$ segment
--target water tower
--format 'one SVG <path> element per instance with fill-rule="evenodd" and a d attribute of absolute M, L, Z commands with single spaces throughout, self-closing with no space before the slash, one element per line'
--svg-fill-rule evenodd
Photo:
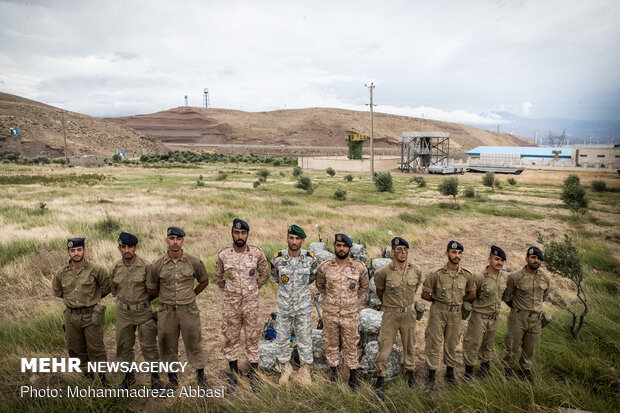
<path fill-rule="evenodd" d="M 204 88 L 204 99 L 203 104 L 204 102 L 204 107 L 208 108 L 210 107 L 209 96 L 208 88 Z"/>

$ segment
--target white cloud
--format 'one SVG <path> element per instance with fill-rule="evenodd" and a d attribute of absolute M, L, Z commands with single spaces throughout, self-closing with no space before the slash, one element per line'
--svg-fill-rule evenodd
<path fill-rule="evenodd" d="M 524 102 L 521 107 L 522 116 L 527 117 L 529 114 L 531 107 L 532 109 L 532 104 L 529 102 Z"/>

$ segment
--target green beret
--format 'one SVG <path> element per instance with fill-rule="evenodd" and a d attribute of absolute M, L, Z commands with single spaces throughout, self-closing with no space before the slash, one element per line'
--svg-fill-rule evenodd
<path fill-rule="evenodd" d="M 296 235 L 303 239 L 305 239 L 307 236 L 303 229 L 300 227 L 294 224 L 292 226 L 291 224 L 288 228 L 287 234 L 291 234 Z"/>

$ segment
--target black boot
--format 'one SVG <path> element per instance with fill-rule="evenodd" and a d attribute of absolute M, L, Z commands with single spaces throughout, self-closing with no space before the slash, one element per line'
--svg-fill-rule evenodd
<path fill-rule="evenodd" d="M 332 382 L 336 382 L 338 379 L 338 366 L 333 366 L 335 367 L 330 367 L 330 381 Z"/>
<path fill-rule="evenodd" d="M 480 369 L 478 373 L 477 374 L 478 377 L 483 378 L 489 375 L 490 368 L 490 364 L 487 360 L 487 362 L 482 362 L 480 365 Z"/>
<path fill-rule="evenodd" d="M 417 383 L 413 371 L 406 371 L 407 381 L 409 387 L 412 388 L 416 387 L 417 385 Z"/>
<path fill-rule="evenodd" d="M 532 377 L 531 370 L 522 370 L 520 371 L 519 372 L 519 377 L 523 380 L 532 381 Z"/>
<path fill-rule="evenodd" d="M 178 381 L 178 377 L 177 373 L 168 373 L 169 382 L 166 384 L 165 388 L 175 390 L 178 386 L 179 382 Z"/>
<path fill-rule="evenodd" d="M 436 374 L 436 370 L 429 370 L 428 372 L 428 376 L 425 385 L 425 386 L 428 392 L 429 391 L 433 390 L 435 382 Z"/>
<path fill-rule="evenodd" d="M 135 384 L 135 380 L 134 373 L 130 372 L 128 372 L 127 374 L 126 372 L 122 383 L 117 387 L 120 389 L 127 389 L 133 384 Z"/>
<path fill-rule="evenodd" d="M 505 368 L 505 375 L 506 379 L 509 379 L 513 377 L 513 372 L 512 368 L 506 367 Z"/>
<path fill-rule="evenodd" d="M 258 374 L 258 363 L 250 363 L 250 371 L 249 371 L 247 376 L 250 380 L 250 385 L 253 392 L 256 392 L 258 388 L 259 381 Z"/>
<path fill-rule="evenodd" d="M 106 387 L 105 388 L 109 387 L 109 383 L 106 377 L 105 373 L 98 373 L 99 377 L 102 387 Z"/>
<path fill-rule="evenodd" d="M 237 360 L 233 360 L 235 361 L 229 361 L 229 367 L 230 371 L 228 375 L 228 384 L 227 391 L 228 393 L 232 393 L 235 389 L 237 384 L 237 377 L 239 374 L 238 364 Z"/>
<path fill-rule="evenodd" d="M 198 386 L 205 388 L 209 387 L 204 373 L 204 368 L 200 369 L 198 369 L 196 370 L 197 376 Z"/>
<path fill-rule="evenodd" d="M 465 367 L 465 371 L 464 378 L 467 380 L 471 380 L 473 375 L 473 366 L 467 365 Z"/>
<path fill-rule="evenodd" d="M 384 397 L 385 387 L 385 377 L 379 376 L 378 376 L 375 384 L 376 394 L 379 399 L 383 401 L 385 396 Z"/>
<path fill-rule="evenodd" d="M 452 385 L 457 385 L 456 380 L 454 376 L 454 371 L 453 367 L 446 367 L 445 379 L 446 381 L 447 382 Z"/>
<path fill-rule="evenodd" d="M 349 372 L 349 385 L 353 390 L 357 390 L 359 387 L 359 383 L 356 372 L 358 371 L 355 369 L 350 369 Z"/>
<path fill-rule="evenodd" d="M 151 389 L 156 390 L 160 390 L 163 388 L 159 373 L 154 372 L 156 373 L 151 373 Z"/>

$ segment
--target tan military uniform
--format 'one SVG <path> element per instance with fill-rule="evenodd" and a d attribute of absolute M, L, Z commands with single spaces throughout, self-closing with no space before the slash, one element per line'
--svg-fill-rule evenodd
<path fill-rule="evenodd" d="M 322 309 L 324 326 L 322 332 L 323 344 L 325 348 L 325 355 L 330 367 L 338 366 L 340 362 L 340 342 L 343 349 L 346 362 L 349 369 L 358 369 L 358 361 L 357 346 L 360 337 L 358 331 L 360 306 L 359 301 L 364 295 L 368 289 L 369 283 L 367 268 L 361 262 L 349 258 L 344 266 L 339 266 L 335 260 L 323 262 L 317 269 L 317 288 L 324 296 Z"/>
<path fill-rule="evenodd" d="M 540 341 L 541 331 L 542 303 L 548 297 L 550 282 L 549 275 L 540 268 L 535 275 L 529 274 L 525 266 L 522 270 L 512 273 L 508 276 L 506 289 L 503 295 L 504 302 L 512 302 L 512 307 L 508 319 L 506 333 L 504 339 L 505 348 L 504 363 L 506 367 L 511 367 L 514 362 L 517 350 L 521 346 L 522 350 L 519 364 L 522 370 L 531 370 L 534 352 Z"/>
<path fill-rule="evenodd" d="M 55 295 L 62 298 L 66 308 L 64 312 L 65 330 L 69 356 L 79 358 L 81 367 L 85 368 L 88 361 L 107 361 L 106 350 L 103 339 L 103 326 L 105 314 L 105 307 L 97 305 L 102 297 L 110 293 L 111 287 L 107 270 L 103 267 L 85 260 L 81 269 L 73 270 L 70 264 L 58 269 L 52 281 L 52 287 Z"/>
<path fill-rule="evenodd" d="M 165 362 L 178 362 L 178 344 L 179 334 L 182 334 L 188 360 L 195 369 L 204 369 L 205 363 L 201 340 L 201 331 L 200 314 L 196 302 L 196 296 L 194 292 L 194 278 L 200 283 L 209 279 L 203 263 L 196 257 L 184 253 L 176 263 L 167 254 L 152 263 L 151 275 L 145 286 L 150 289 L 159 290 L 159 297 L 162 307 L 158 313 L 158 337 L 161 360 Z"/>
<path fill-rule="evenodd" d="M 422 270 L 417 266 L 407 262 L 405 269 L 398 269 L 393 261 L 376 272 L 374 276 L 376 288 L 383 291 L 383 299 L 382 308 L 384 312 L 378 338 L 379 349 L 374 363 L 380 377 L 385 377 L 387 373 L 386 362 L 389 356 L 397 334 L 400 331 L 403 348 L 403 358 L 404 366 L 407 371 L 413 371 L 415 358 L 416 318 L 415 303 L 415 295 L 422 282 Z"/>
<path fill-rule="evenodd" d="M 464 268 L 460 267 L 453 273 L 449 272 L 447 265 L 432 273 L 426 278 L 423 284 L 423 291 L 430 293 L 433 300 L 430 310 L 428 323 L 425 332 L 425 360 L 430 370 L 437 370 L 440 364 L 440 353 L 443 346 L 443 361 L 447 367 L 457 367 L 456 350 L 460 337 L 461 313 L 461 306 L 465 295 L 476 288 L 471 272 Z"/>
<path fill-rule="evenodd" d="M 214 281 L 220 288 L 223 294 L 222 301 L 222 328 L 225 340 L 224 355 L 228 361 L 234 361 L 238 359 L 240 344 L 240 336 L 242 327 L 245 335 L 246 355 L 249 363 L 259 363 L 259 341 L 262 335 L 262 325 L 259 319 L 259 290 L 269 277 L 269 265 L 263 252 L 259 247 L 246 244 L 245 250 L 241 253 L 236 253 L 232 245 L 218 252 L 215 266 Z"/>
<path fill-rule="evenodd" d="M 117 297 L 116 328 L 117 360 L 134 362 L 134 353 L 135 335 L 137 330 L 142 353 L 145 361 L 159 361 L 159 352 L 157 346 L 157 326 L 148 299 L 146 284 L 151 272 L 151 266 L 138 256 L 132 266 L 126 266 L 122 259 L 116 262 L 111 270 L 112 288 L 112 294 Z"/>
<path fill-rule="evenodd" d="M 507 273 L 501 269 L 497 275 L 488 274 L 488 266 L 483 272 L 474 277 L 477 293 L 476 298 L 472 304 L 472 313 L 469 320 L 463 343 L 463 357 L 465 365 L 472 366 L 476 365 L 478 361 L 483 362 L 490 362 L 493 352 L 493 347 L 498 326 L 503 294 L 506 288 Z"/>

